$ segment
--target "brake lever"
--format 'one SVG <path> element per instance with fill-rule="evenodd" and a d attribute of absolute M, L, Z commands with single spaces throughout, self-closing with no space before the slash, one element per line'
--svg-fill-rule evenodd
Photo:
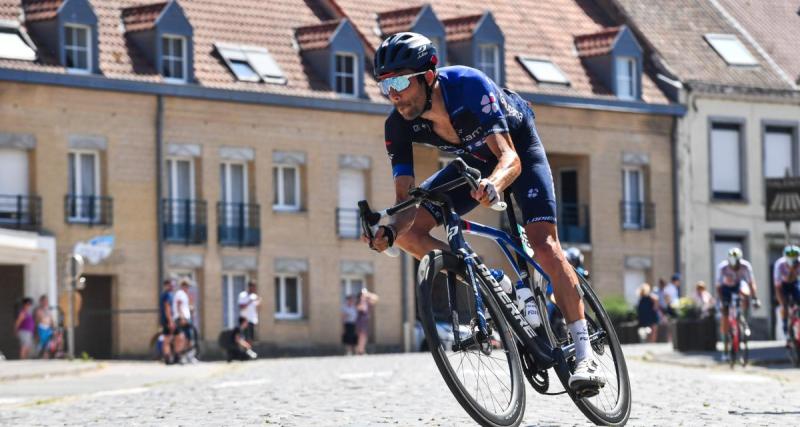
<path fill-rule="evenodd" d="M 368 202 L 365 200 L 358 201 L 359 212 L 359 216 L 362 232 L 366 235 L 369 240 L 370 248 L 372 248 L 375 234 L 378 230 L 381 214 L 373 211 L 369 208 Z M 397 257 L 400 253 L 398 248 L 394 247 L 390 247 L 382 252 L 388 256 L 393 257 Z"/>
<path fill-rule="evenodd" d="M 477 190 L 478 186 L 478 182 L 481 178 L 481 174 L 479 170 L 468 166 L 461 158 L 458 158 L 453 161 L 456 165 L 462 175 L 466 180 L 468 184 L 473 191 Z M 506 202 L 499 200 L 489 207 L 495 211 L 501 212 L 506 210 L 507 206 Z M 498 198 L 500 197 L 498 193 Z"/>

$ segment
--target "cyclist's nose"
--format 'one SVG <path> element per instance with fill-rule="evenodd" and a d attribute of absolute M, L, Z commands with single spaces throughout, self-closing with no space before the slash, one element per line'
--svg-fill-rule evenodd
<path fill-rule="evenodd" d="M 397 91 L 393 88 L 389 88 L 389 99 L 394 103 L 398 103 L 401 99 L 401 93 Z"/>

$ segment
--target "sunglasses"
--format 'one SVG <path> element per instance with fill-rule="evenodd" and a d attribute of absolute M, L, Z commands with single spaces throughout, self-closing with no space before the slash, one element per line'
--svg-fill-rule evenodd
<path fill-rule="evenodd" d="M 411 78 L 416 76 L 425 74 L 427 71 L 420 72 L 398 76 L 388 77 L 378 82 L 381 92 L 384 96 L 388 96 L 390 92 L 390 89 L 394 89 L 397 93 L 404 91 L 410 86 L 411 82 Z"/>

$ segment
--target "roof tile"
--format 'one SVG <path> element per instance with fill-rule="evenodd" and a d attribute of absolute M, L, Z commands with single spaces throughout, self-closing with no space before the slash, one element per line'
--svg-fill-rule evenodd
<path fill-rule="evenodd" d="M 409 7 L 411 8 L 397 9 L 378 13 L 376 18 L 378 27 L 383 35 L 386 36 L 400 32 L 410 31 L 412 24 L 422 10 L 421 6 Z"/>
<path fill-rule="evenodd" d="M 126 32 L 146 31 L 153 28 L 156 21 L 166 6 L 168 2 L 161 2 L 157 3 L 129 7 L 122 10 L 122 21 L 125 27 Z"/>
<path fill-rule="evenodd" d="M 330 41 L 331 36 L 340 24 L 341 20 L 332 20 L 317 24 L 298 27 L 295 31 L 295 37 L 301 50 L 305 51 L 319 49 L 323 49 L 327 47 Z"/>
<path fill-rule="evenodd" d="M 483 14 L 477 14 L 475 15 L 463 16 L 442 20 L 443 25 L 445 26 L 446 38 L 448 42 L 457 42 L 467 40 L 471 38 L 478 23 L 483 16 Z"/>
<path fill-rule="evenodd" d="M 22 5 L 25 15 L 25 20 L 28 22 L 32 22 L 43 21 L 53 19 L 56 17 L 59 8 L 63 2 L 63 0 L 23 0 Z"/>
<path fill-rule="evenodd" d="M 580 57 L 588 57 L 608 54 L 611 50 L 614 42 L 619 32 L 621 27 L 612 27 L 595 33 L 580 35 L 575 37 L 575 46 Z"/>

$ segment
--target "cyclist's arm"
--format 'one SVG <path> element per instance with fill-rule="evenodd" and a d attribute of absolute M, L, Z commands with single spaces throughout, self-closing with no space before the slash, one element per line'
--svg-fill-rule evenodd
<path fill-rule="evenodd" d="M 167 321 L 168 325 L 170 325 L 171 326 L 174 322 L 171 305 L 168 300 L 163 302 L 164 307 L 165 317 Z"/>
<path fill-rule="evenodd" d="M 748 284 L 750 288 L 752 298 L 757 299 L 757 293 L 756 295 L 757 288 L 757 284 L 753 271 L 751 264 L 748 263 L 744 265 L 747 269 L 748 275 L 749 277 Z"/>
<path fill-rule="evenodd" d="M 498 160 L 498 164 L 490 175 L 486 178 L 495 188 L 498 193 L 502 193 L 502 191 L 511 185 L 521 172 L 521 167 L 519 158 L 515 150 L 509 133 L 495 133 L 487 136 L 485 141 L 487 145 Z M 491 200 L 481 200 L 485 197 L 484 185 L 479 185 L 479 188 L 473 193 L 473 197 L 485 204 L 489 204 Z"/>

